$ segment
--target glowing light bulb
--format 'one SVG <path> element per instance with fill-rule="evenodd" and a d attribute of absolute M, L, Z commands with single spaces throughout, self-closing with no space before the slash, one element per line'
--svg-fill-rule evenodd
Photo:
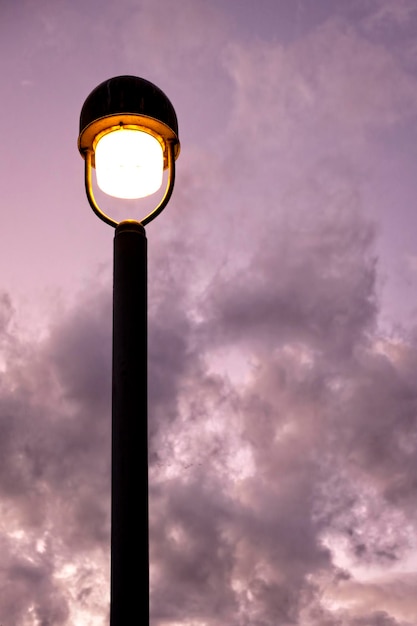
<path fill-rule="evenodd" d="M 153 136 L 143 131 L 131 129 L 119 129 L 103 135 L 99 140 L 95 149 L 95 161 L 97 184 L 102 191 L 109 195 L 125 199 L 132 199 L 145 197 L 154 193 L 161 187 L 163 175 L 163 152 L 159 141 Z"/>

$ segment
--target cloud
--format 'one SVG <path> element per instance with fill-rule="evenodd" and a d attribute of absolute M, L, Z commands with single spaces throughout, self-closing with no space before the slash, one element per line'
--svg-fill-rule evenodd
<path fill-rule="evenodd" d="M 378 134 L 410 113 L 415 83 L 386 53 L 337 23 L 330 23 L 294 50 L 260 45 L 234 50 L 229 64 L 237 85 L 229 156 L 240 145 L 225 192 L 224 205 L 243 181 L 245 190 L 236 224 L 225 211 L 224 223 L 210 222 L 210 241 L 203 241 L 204 263 L 213 258 L 216 271 L 191 308 L 198 323 L 189 325 L 190 336 L 204 349 L 199 361 L 208 368 L 182 380 L 181 412 L 163 435 L 170 446 L 162 450 L 152 478 L 158 486 L 156 528 L 164 527 L 155 537 L 154 608 L 157 623 L 167 619 L 163 598 L 170 598 L 170 588 L 183 601 L 169 604 L 173 621 L 199 616 L 210 623 L 205 600 L 218 601 L 216 617 L 237 623 L 301 623 L 304 615 L 313 624 L 401 624 L 403 614 L 394 606 L 378 612 L 370 599 L 359 609 L 333 609 L 320 602 L 324 571 L 329 589 L 337 588 L 338 575 L 350 580 L 359 565 L 385 573 L 413 550 L 410 508 L 415 498 L 407 459 L 414 454 L 413 381 L 413 343 L 398 358 L 391 349 L 395 343 L 378 329 L 379 297 L 374 223 L 365 215 L 361 193 L 361 170 Z M 177 590 L 170 564 L 164 583 L 163 554 L 188 579 L 190 570 L 196 572 L 190 599 Z M 216 265 L 216 245 L 223 229 L 232 235 L 227 255 Z M 224 554 L 222 564 L 206 553 L 200 529 Z M 194 509 L 179 517 L 178 507 L 187 488 Z M 226 375 L 233 366 L 221 360 L 232 350 L 235 371 L 233 385 Z M 309 92 L 297 91 L 299 75 L 308 77 Z M 206 510 L 207 518 L 190 526 L 194 511 Z M 162 498 L 162 479 L 175 499 Z M 396 94 L 390 94 L 389 76 L 395 76 Z M 344 575 L 338 563 L 345 545 Z M 221 590 L 211 583 L 218 570 Z M 220 518 L 224 535 L 217 535 Z M 366 75 L 374 81 L 368 90 Z M 221 511 L 210 513 L 221 502 Z M 365 153 L 356 155 L 359 144 Z M 404 480 L 404 493 L 397 487 Z"/>
<path fill-rule="evenodd" d="M 57 624 L 65 624 L 70 614 L 72 581 L 67 578 L 63 586 L 62 573 L 73 566 L 75 579 L 82 570 L 81 584 L 92 577 L 100 588 L 100 579 L 107 581 L 106 566 L 102 574 L 94 567 L 94 577 L 87 573 L 90 568 L 83 562 L 83 553 L 92 554 L 98 550 L 97 567 L 108 561 L 105 549 L 109 540 L 109 410 L 109 387 L 108 382 L 109 357 L 109 324 L 99 320 L 102 310 L 97 300 L 92 315 L 87 315 L 91 302 L 87 302 L 83 312 L 68 313 L 41 343 L 20 336 L 15 328 L 14 341 L 6 349 L 0 404 L 1 470 L 0 486 L 3 547 L 2 552 L 2 588 L 7 590 L 0 612 L 15 624 L 25 623 L 31 613 L 41 624 L 45 619 Z M 103 348 L 103 332 L 107 337 L 107 359 L 96 359 L 94 347 L 100 352 Z M 3 318 L 10 309 L 8 298 L 2 296 Z M 85 386 L 85 374 L 90 374 L 88 392 Z M 99 390 L 94 384 L 98 368 Z M 61 350 L 66 346 L 65 359 Z"/>

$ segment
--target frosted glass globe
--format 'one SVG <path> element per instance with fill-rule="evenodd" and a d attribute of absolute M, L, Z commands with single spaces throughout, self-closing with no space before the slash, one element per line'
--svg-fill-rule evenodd
<path fill-rule="evenodd" d="M 132 129 L 119 129 L 103 135 L 99 140 L 95 149 L 95 161 L 97 185 L 104 192 L 109 195 L 125 199 L 132 199 L 145 197 L 154 193 L 161 187 L 163 175 L 163 153 L 161 144 L 155 137 L 143 131 Z"/>

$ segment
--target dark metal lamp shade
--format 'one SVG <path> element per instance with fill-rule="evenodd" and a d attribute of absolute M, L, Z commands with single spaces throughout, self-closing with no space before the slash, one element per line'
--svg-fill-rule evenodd
<path fill-rule="evenodd" d="M 123 126 L 135 127 L 151 133 L 161 141 L 164 149 L 164 164 L 167 168 L 167 150 L 166 145 L 169 140 L 174 144 L 174 155 L 176 159 L 180 150 L 177 118 L 174 108 L 165 94 L 157 87 L 147 80 L 133 76 L 119 76 L 104 81 L 93 90 L 85 101 L 80 114 L 80 132 L 78 142 L 79 149 L 83 157 L 88 150 L 94 150 L 94 143 L 98 135 L 111 129 Z M 94 168 L 94 153 L 92 164 Z"/>

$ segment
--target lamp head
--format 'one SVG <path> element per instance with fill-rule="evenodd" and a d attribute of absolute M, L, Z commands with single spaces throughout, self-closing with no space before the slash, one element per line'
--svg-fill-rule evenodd
<path fill-rule="evenodd" d="M 151 194 L 161 188 L 163 169 L 169 169 L 168 182 L 164 197 L 158 206 L 140 222 L 144 225 L 150 221 L 165 207 L 172 192 L 175 176 L 175 160 L 178 156 L 180 149 L 177 118 L 172 104 L 160 89 L 147 80 L 131 76 L 120 76 L 105 81 L 96 87 L 87 98 L 81 110 L 78 148 L 85 161 L 85 179 L 87 196 L 92 207 L 99 217 L 113 226 L 117 226 L 117 222 L 105 214 L 98 206 L 93 193 L 91 178 L 91 169 L 96 168 L 98 186 L 106 193 L 122 198 L 140 198 Z"/>

